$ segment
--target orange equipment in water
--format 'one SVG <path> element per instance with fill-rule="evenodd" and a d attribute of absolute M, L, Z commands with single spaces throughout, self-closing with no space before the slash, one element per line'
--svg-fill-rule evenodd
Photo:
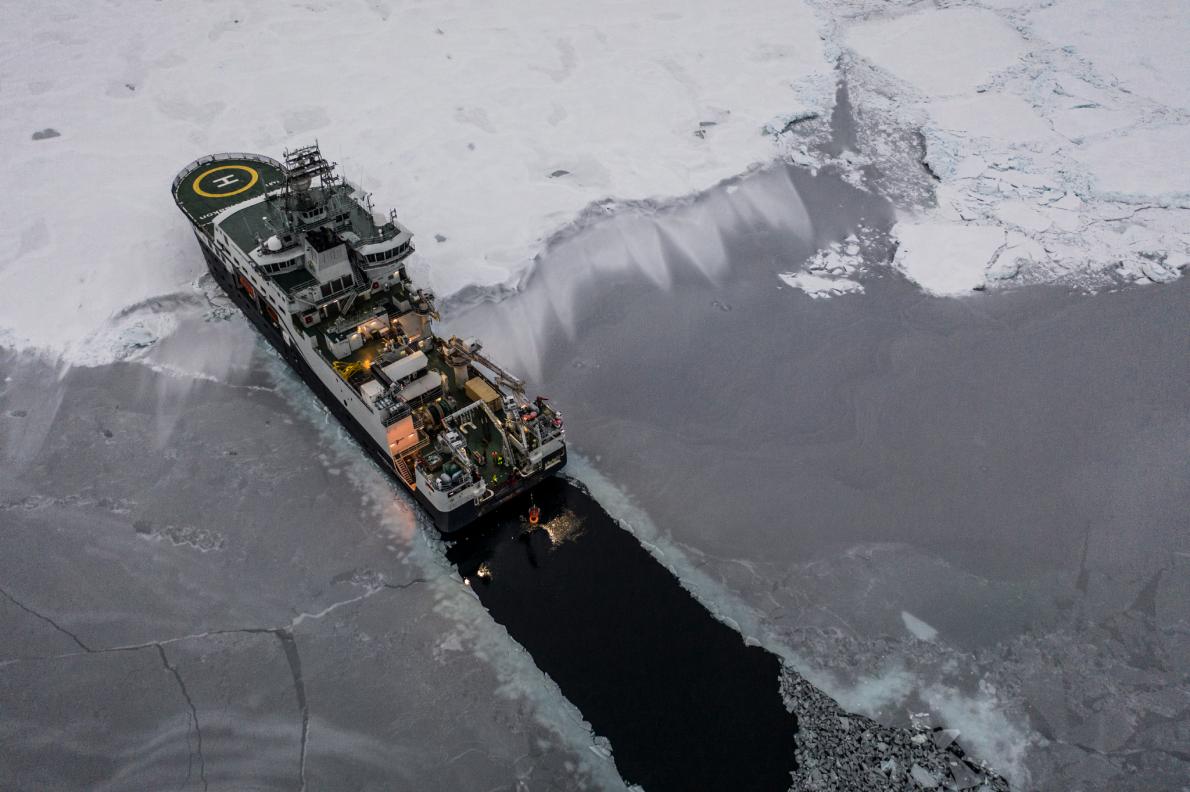
<path fill-rule="evenodd" d="M 535 526 L 539 523 L 540 511 L 538 506 L 532 505 L 529 511 L 529 524 Z"/>

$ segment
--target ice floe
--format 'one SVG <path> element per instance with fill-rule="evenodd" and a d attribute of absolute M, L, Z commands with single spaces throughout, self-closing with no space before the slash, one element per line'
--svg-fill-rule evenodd
<path fill-rule="evenodd" d="M 928 293 L 944 296 L 956 296 L 969 293 L 985 282 L 987 271 L 1006 239 L 1004 230 L 993 226 L 967 225 L 956 223 L 898 223 L 893 230 L 899 244 L 893 264 Z"/>
<path fill-rule="evenodd" d="M 848 30 L 844 43 L 861 55 L 885 67 L 896 76 L 930 95 L 965 94 L 985 82 L 995 73 L 1012 65 L 1028 51 L 1018 33 L 993 12 L 977 8 L 953 8 L 929 11 L 862 22 Z"/>
<path fill-rule="evenodd" d="M 863 18 L 838 21 L 840 43 L 859 60 L 848 72 L 854 97 L 920 131 L 925 150 L 922 162 L 936 179 L 936 207 L 918 199 L 905 204 L 907 218 L 897 234 L 916 245 L 899 251 L 896 266 L 933 294 L 961 294 L 982 285 L 1059 281 L 1093 289 L 1123 280 L 1147 282 L 1180 275 L 1180 267 L 1165 265 L 1156 279 L 1122 263 L 1142 258 L 1172 262 L 1190 251 L 1190 238 L 1182 218 L 1190 203 L 1190 175 L 1184 154 L 1190 146 L 1186 110 L 1190 105 L 1190 60 L 1182 43 L 1190 26 L 1190 14 L 1181 6 L 1025 0 L 946 8 L 881 8 L 866 4 Z M 957 242 L 967 249 L 945 282 L 930 277 L 940 272 L 939 250 Z M 995 262 L 992 230 L 1009 233 L 1007 257 Z M 906 167 L 887 152 L 873 146 L 873 161 L 880 167 Z M 980 229 L 961 233 L 955 225 Z"/>

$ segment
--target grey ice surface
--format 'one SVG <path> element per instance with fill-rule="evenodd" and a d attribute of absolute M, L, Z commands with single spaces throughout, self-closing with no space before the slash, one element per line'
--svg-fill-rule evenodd
<path fill-rule="evenodd" d="M 1085 294 L 1059 287 L 1023 288 L 956 299 L 929 298 L 888 268 L 891 208 L 832 174 L 775 169 L 721 186 L 693 202 L 649 214 L 590 218 L 590 227 L 554 243 L 519 294 L 451 316 L 450 330 L 486 338 L 493 357 L 518 361 L 565 412 L 571 447 L 621 490 L 684 556 L 692 574 L 708 574 L 731 596 L 759 612 L 763 627 L 799 657 L 798 668 L 845 705 L 889 724 L 909 725 L 910 713 L 928 713 L 931 723 L 959 728 L 964 749 L 1006 774 L 1017 788 L 1103 790 L 1178 789 L 1190 775 L 1190 582 L 1190 323 L 1190 281 Z M 816 301 L 778 280 L 820 247 L 856 233 L 867 263 L 863 293 Z"/>
<path fill-rule="evenodd" d="M 887 756 L 847 744 L 844 733 L 907 735 L 884 726 L 952 727 L 971 761 L 987 761 L 1021 789 L 1179 789 L 1190 772 L 1190 628 L 1186 516 L 1190 511 L 1190 282 L 1086 294 L 1053 287 L 930 299 L 888 270 L 890 207 L 833 175 L 775 168 L 735 180 L 678 206 L 596 207 L 552 246 L 520 293 L 447 317 L 447 329 L 482 336 L 492 356 L 523 372 L 565 411 L 571 446 L 647 514 L 696 572 L 760 613 L 763 625 L 799 658 L 783 682 L 788 704 L 808 726 L 800 739 L 808 785 L 811 758 L 914 783 L 945 782 L 938 752 L 881 770 Z M 563 788 L 615 785 L 614 773 L 590 776 L 591 751 L 540 724 L 540 699 L 512 694 L 546 688 L 540 676 L 512 680 L 475 633 L 491 623 L 450 574 L 416 554 L 421 527 L 408 501 L 351 470 L 362 458 L 234 312 L 216 304 L 198 320 L 199 296 L 140 308 L 188 316 L 170 338 L 128 338 L 136 363 L 66 371 L 29 357 L 0 357 L 0 746 L 0 788 L 245 788 L 329 787 L 332 777 L 354 788 Z M 864 293 L 816 301 L 778 280 L 822 246 L 855 234 L 865 258 Z M 842 710 L 803 683 L 807 678 L 837 698 Z"/>
<path fill-rule="evenodd" d="M 509 683 L 473 651 L 472 630 L 457 614 L 473 597 L 449 572 L 411 560 L 421 530 L 416 513 L 402 495 L 348 475 L 355 448 L 327 449 L 318 408 L 302 413 L 276 389 L 286 371 L 239 316 L 216 312 L 209 322 L 189 322 L 154 352 L 158 360 L 187 365 L 188 375 L 135 363 L 60 371 L 32 357 L 0 356 L 0 773 L 0 790 L 251 789 L 574 789 L 592 786 L 581 757 L 542 724 L 525 698 L 501 694 Z M 487 617 L 476 602 L 471 616 Z"/>

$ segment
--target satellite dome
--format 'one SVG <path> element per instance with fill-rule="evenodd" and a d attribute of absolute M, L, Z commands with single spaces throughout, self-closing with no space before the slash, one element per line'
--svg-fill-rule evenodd
<path fill-rule="evenodd" d="M 283 246 L 281 241 L 277 235 L 271 235 L 265 242 L 265 248 L 270 252 L 274 253 L 280 251 Z"/>

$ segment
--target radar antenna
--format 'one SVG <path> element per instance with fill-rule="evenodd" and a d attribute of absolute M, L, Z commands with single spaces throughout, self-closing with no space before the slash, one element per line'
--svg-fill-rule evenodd
<path fill-rule="evenodd" d="M 291 225 L 299 225 L 324 219 L 324 213 L 316 211 L 331 202 L 340 179 L 335 170 L 335 164 L 326 160 L 316 143 L 284 152 L 285 166 L 285 205 L 290 217 Z M 312 184 L 317 178 L 320 190 L 312 190 Z"/>

